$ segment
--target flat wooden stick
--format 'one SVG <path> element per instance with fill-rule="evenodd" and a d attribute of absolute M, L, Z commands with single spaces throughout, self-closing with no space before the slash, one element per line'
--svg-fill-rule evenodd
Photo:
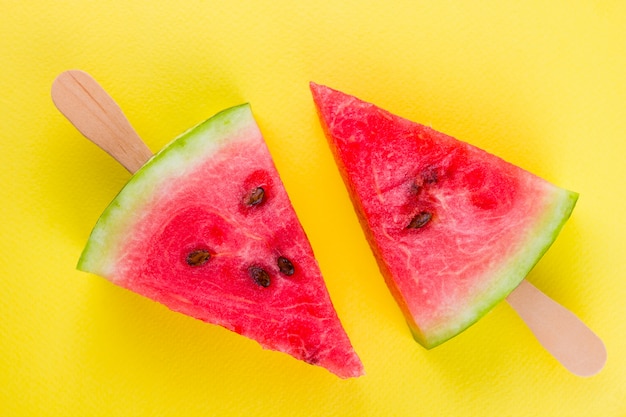
<path fill-rule="evenodd" d="M 60 74 L 54 82 L 52 88 L 52 99 L 61 112 L 74 124 L 83 135 L 103 149 L 122 164 L 133 174 L 153 155 L 133 129 L 116 103 L 88 73 L 72 70 Z M 603 368 L 607 356 L 605 347 L 600 338 L 571 312 L 547 296 L 525 280 L 507 298 L 508 302 L 525 322 L 538 340 L 563 366 L 576 375 L 590 376 L 598 372 Z"/>
<path fill-rule="evenodd" d="M 152 156 L 152 153 L 135 131 L 119 107 L 115 102 L 90 75 L 82 71 L 70 70 L 59 75 L 52 84 L 52 100 L 57 107 L 83 135 L 100 147 L 114 158 L 133 174 Z"/>
<path fill-rule="evenodd" d="M 564 366 L 571 372 L 579 376 L 593 376 L 603 368 L 607 358 L 606 349 L 601 339 L 574 314 L 550 298 L 525 279 L 507 298 L 508 303 L 513 307 L 543 346 L 547 350 Z"/>

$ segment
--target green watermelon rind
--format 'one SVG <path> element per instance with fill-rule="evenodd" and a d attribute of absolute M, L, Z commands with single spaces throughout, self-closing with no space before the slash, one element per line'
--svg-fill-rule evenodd
<path fill-rule="evenodd" d="M 128 213 L 142 213 L 141 208 L 148 204 L 153 190 L 165 181 L 178 176 L 183 176 L 206 158 L 220 150 L 225 144 L 233 142 L 237 137 L 236 132 L 241 129 L 257 128 L 249 104 L 245 103 L 224 110 L 184 132 L 175 138 L 138 170 L 102 213 L 93 229 L 77 264 L 77 269 L 86 272 L 90 272 L 114 280 L 113 274 L 110 268 L 119 254 L 117 250 L 126 237 L 126 231 L 132 230 L 132 225 L 139 220 L 138 216 L 129 216 Z"/>
<path fill-rule="evenodd" d="M 504 266 L 499 273 L 502 277 L 493 289 L 487 289 L 476 297 L 474 308 L 467 313 L 466 319 L 458 322 L 456 327 L 442 326 L 441 331 L 433 330 L 427 339 L 422 335 L 417 326 L 409 322 L 409 327 L 414 338 L 427 349 L 431 349 L 453 338 L 475 323 L 489 312 L 499 303 L 505 299 L 527 276 L 555 241 L 561 230 L 569 218 L 577 202 L 579 194 L 575 192 L 549 185 L 552 189 L 551 197 L 552 203 L 542 219 L 537 220 L 535 227 L 528 231 L 527 244 L 522 245 L 523 249 L 517 252 L 515 256 L 511 257 L 511 262 Z"/>

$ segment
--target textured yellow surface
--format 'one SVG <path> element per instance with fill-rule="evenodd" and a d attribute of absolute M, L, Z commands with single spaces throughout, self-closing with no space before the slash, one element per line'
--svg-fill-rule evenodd
<path fill-rule="evenodd" d="M 626 416 L 626 265 L 625 261 L 626 97 L 626 5 L 619 1 L 337 1 L 294 2 L 212 1 L 162 2 L 143 1 L 59 2 L 0 0 L 0 366 L 0 416 L 226 415 L 519 416 Z M 346 381 L 280 353 L 263 351 L 255 343 L 220 328 L 195 321 L 73 268 L 96 218 L 129 177 L 122 167 L 86 140 L 55 110 L 48 94 L 55 75 L 71 67 L 88 71 L 113 95 L 152 150 L 157 150 L 177 134 L 227 106 L 250 102 L 319 261 L 335 306 L 366 368 L 367 376 Z M 462 335 L 429 352 L 413 341 L 399 311 L 384 284 L 362 234 L 316 118 L 308 87 L 309 79 L 335 87 L 484 148 L 581 195 L 578 205 L 558 240 L 527 279 L 580 316 L 606 341 L 609 359 L 603 372 L 586 380 L 569 374 L 540 346 L 509 306 L 503 303 Z"/>

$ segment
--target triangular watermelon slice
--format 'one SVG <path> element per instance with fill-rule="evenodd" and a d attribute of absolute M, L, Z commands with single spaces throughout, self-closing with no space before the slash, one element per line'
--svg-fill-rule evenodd
<path fill-rule="evenodd" d="M 385 280 L 404 314 L 415 339 L 428 349 L 437 346 L 467 328 L 515 289 L 552 243 L 575 206 L 578 194 L 557 187 L 538 177 L 491 154 L 425 126 L 394 115 L 372 104 L 327 87 L 311 83 L 311 89 L 321 122 L 361 223 Z"/>
<path fill-rule="evenodd" d="M 173 310 L 226 328 L 255 340 L 264 348 L 282 351 L 308 363 L 322 366 L 342 378 L 355 377 L 364 373 L 361 362 L 355 353 L 334 309 L 307 237 L 297 218 L 248 104 L 228 109 L 181 135 L 145 164 L 130 180 L 100 217 L 81 256 L 78 268 L 104 277 L 116 284 L 161 303 Z"/>

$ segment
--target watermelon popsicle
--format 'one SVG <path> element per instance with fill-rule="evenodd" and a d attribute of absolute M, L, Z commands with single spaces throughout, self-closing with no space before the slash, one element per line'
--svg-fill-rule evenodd
<path fill-rule="evenodd" d="M 52 95 L 55 105 L 80 131 L 119 161 L 134 175 L 100 217 L 80 258 L 78 269 L 105 277 L 115 284 L 163 304 L 172 310 L 226 328 L 256 341 L 264 348 L 283 352 L 305 362 L 323 367 L 343 379 L 363 375 L 363 367 L 335 311 L 308 240 L 298 220 L 248 105 L 241 105 L 225 110 L 182 134 L 153 157 L 115 103 L 89 75 L 81 71 L 69 71 L 60 75 L 53 84 Z"/>
<path fill-rule="evenodd" d="M 606 351 L 601 340 L 574 315 L 536 289 L 524 278 L 553 242 L 573 209 L 579 195 L 558 187 L 493 155 L 432 129 L 397 116 L 372 104 L 328 87 L 312 83 L 310 85 L 322 126 L 366 236 L 389 288 L 404 314 L 415 339 L 427 348 L 432 348 L 457 335 L 480 318 L 501 300 L 507 298 L 538 339 L 564 366 L 577 375 L 593 375 L 601 369 L 606 359 Z"/>

